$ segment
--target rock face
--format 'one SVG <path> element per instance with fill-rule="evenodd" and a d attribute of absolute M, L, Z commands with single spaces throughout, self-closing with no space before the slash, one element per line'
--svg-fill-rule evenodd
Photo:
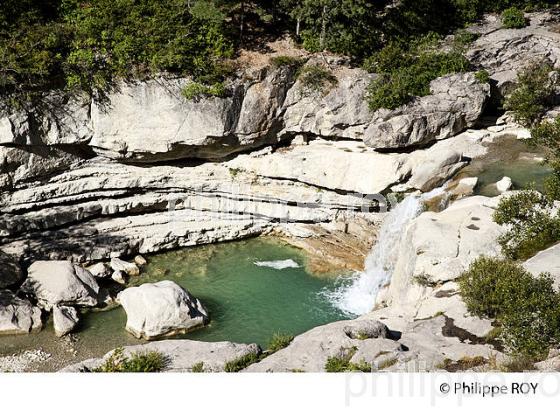
<path fill-rule="evenodd" d="M 53 307 L 53 318 L 54 328 L 56 336 L 61 337 L 69 333 L 77 326 L 78 322 L 78 314 L 76 309 L 72 307 L 64 306 L 57 306 L 59 305 Z"/>
<path fill-rule="evenodd" d="M 46 310 L 50 310 L 56 305 L 96 306 L 98 302 L 99 287 L 96 282 L 94 277 L 86 270 L 67 261 L 37 261 L 30 266 L 28 272 L 28 277 L 22 286 L 25 291 L 34 294 L 38 301 L 39 306 Z"/>
<path fill-rule="evenodd" d="M 22 299 L 14 295 L 14 293 L 8 290 L 0 290 L 0 335 L 5 334 L 24 334 L 40 330 L 42 325 L 41 316 L 41 312 L 39 308 L 32 306 L 30 302 Z"/>
<path fill-rule="evenodd" d="M 444 139 L 455 135 L 473 125 L 481 115 L 490 92 L 490 86 L 486 84 L 481 84 L 472 73 L 445 76 L 432 81 L 430 85 L 431 95 L 419 98 L 410 103 L 395 110 L 387 110 L 383 109 L 376 112 L 375 117 L 371 124 L 365 129 L 363 139 L 365 144 L 371 147 L 386 149 L 401 148 L 425 144 L 435 140 Z"/>
<path fill-rule="evenodd" d="M 157 351 L 163 354 L 167 360 L 167 365 L 163 372 L 188 372 L 192 371 L 193 367 L 202 365 L 202 372 L 223 372 L 226 364 L 250 355 L 256 355 L 260 354 L 261 350 L 256 344 L 240 344 L 228 342 L 202 342 L 190 340 L 167 340 L 165 341 L 157 341 L 135 346 L 130 346 L 124 347 L 124 354 L 129 355 L 134 352 Z M 80 363 L 66 367 L 60 370 L 62 372 L 78 372 L 89 371 L 101 365 L 114 352 L 110 351 L 103 358 L 97 359 L 90 359 Z"/>
<path fill-rule="evenodd" d="M 144 284 L 138 287 L 131 287 L 124 290 L 118 295 L 118 299 L 127 313 L 127 320 L 126 329 L 136 337 L 148 340 L 161 336 L 167 336 L 186 332 L 193 328 L 204 325 L 208 320 L 208 315 L 200 301 L 172 281 L 162 281 L 154 284 Z"/>

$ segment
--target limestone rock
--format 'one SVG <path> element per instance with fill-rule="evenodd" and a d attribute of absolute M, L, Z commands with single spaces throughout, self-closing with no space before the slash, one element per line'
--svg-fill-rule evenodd
<path fill-rule="evenodd" d="M 433 80 L 430 85 L 431 94 L 424 97 L 417 98 L 410 103 L 394 110 L 381 109 L 377 111 L 374 119 L 365 129 L 363 139 L 366 145 L 378 149 L 389 149 L 402 148 L 426 144 L 432 141 L 448 138 L 457 134 L 474 124 L 482 114 L 486 102 L 490 94 L 490 86 L 479 82 L 472 73 L 450 75 Z"/>
<path fill-rule="evenodd" d="M 87 269 L 95 278 L 99 279 L 103 279 L 107 278 L 111 276 L 111 272 L 108 268 L 105 263 L 101 262 L 100 262 L 93 265 L 87 267 Z"/>
<path fill-rule="evenodd" d="M 144 284 L 137 287 L 131 287 L 124 290 L 118 295 L 118 299 L 127 314 L 127 320 L 126 329 L 138 338 L 151 339 L 158 337 L 184 333 L 193 328 L 204 325 L 208 320 L 208 315 L 199 300 L 195 298 L 188 292 L 172 281 L 163 281 L 152 284 Z"/>
<path fill-rule="evenodd" d="M 141 255 L 136 255 L 134 259 L 134 263 L 138 266 L 143 266 L 147 264 L 147 260 Z"/>
<path fill-rule="evenodd" d="M 85 269 L 68 261 L 36 261 L 29 267 L 28 276 L 21 289 L 34 294 L 38 301 L 39 306 L 47 310 L 51 310 L 56 305 L 60 304 L 82 306 L 96 306 L 98 302 L 99 287 L 96 282 L 94 277 Z"/>
<path fill-rule="evenodd" d="M 496 183 L 496 187 L 498 191 L 502 193 L 507 191 L 510 190 L 513 184 L 511 178 L 504 176 L 501 180 Z"/>
<path fill-rule="evenodd" d="M 560 290 L 560 244 L 556 244 L 538 253 L 523 263 L 523 267 L 525 268 L 535 276 L 537 276 L 544 272 L 550 273 L 554 281 L 556 289 Z"/>
<path fill-rule="evenodd" d="M 124 285 L 126 284 L 126 280 L 127 278 L 125 273 L 121 271 L 116 271 L 111 274 L 111 279 L 117 283 Z"/>
<path fill-rule="evenodd" d="M 0 290 L 0 335 L 5 334 L 24 334 L 40 330 L 42 325 L 41 318 L 41 312 L 39 308 L 33 306 L 29 301 L 19 298 L 12 292 L 8 290 Z"/>
<path fill-rule="evenodd" d="M 163 354 L 167 360 L 167 365 L 163 372 L 190 372 L 194 366 L 202 364 L 202 372 L 223 372 L 226 364 L 250 355 L 257 355 L 261 353 L 259 346 L 255 344 L 240 344 L 228 342 L 203 342 L 191 340 L 166 340 L 152 342 L 140 345 L 124 347 L 124 354 L 129 355 L 134 352 L 157 351 Z M 62 372 L 71 372 L 90 371 L 101 365 L 112 353 L 112 351 L 106 354 L 103 359 L 89 359 L 74 365 L 69 366 L 59 370 Z"/>
<path fill-rule="evenodd" d="M 127 262 L 117 258 L 112 258 L 110 262 L 111 268 L 115 271 L 121 271 L 125 273 L 129 276 L 138 276 L 140 273 L 140 269 L 135 263 Z"/>
<path fill-rule="evenodd" d="M 73 307 L 57 305 L 53 307 L 53 318 L 54 328 L 56 336 L 61 337 L 71 332 L 77 325 L 79 320 L 77 310 Z"/>

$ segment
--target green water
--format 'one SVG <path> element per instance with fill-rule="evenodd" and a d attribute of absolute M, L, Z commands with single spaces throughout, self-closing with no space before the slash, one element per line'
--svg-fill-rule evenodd
<path fill-rule="evenodd" d="M 265 347 L 273 333 L 280 332 L 297 335 L 313 327 L 349 317 L 332 306 L 322 293 L 335 287 L 335 278 L 345 273 L 339 272 L 328 277 L 311 275 L 305 268 L 305 253 L 274 239 L 260 238 L 243 241 L 190 248 L 151 256 L 148 265 L 140 277 L 132 279 L 130 285 L 167 280 L 175 281 L 201 300 L 209 312 L 212 321 L 208 326 L 178 337 L 206 341 L 221 341 L 226 340 L 246 343 L 255 342 Z M 125 331 L 126 315 L 122 307 L 108 311 L 83 314 L 76 341 L 63 343 L 53 335 L 51 322 L 39 333 L 33 335 L 0 337 L 0 354 L 12 353 L 27 349 L 42 347 L 54 356 L 41 370 L 53 368 L 85 358 L 98 356 L 117 346 L 143 343 Z M 258 261 L 275 261 L 288 259 L 295 261 L 301 267 L 280 269 L 254 265 Z M 71 349 L 76 351 L 69 355 Z"/>
<path fill-rule="evenodd" d="M 463 168 L 454 179 L 474 176 L 478 177 L 478 183 L 475 189 L 475 194 L 490 196 L 495 196 L 499 194 L 494 184 L 506 175 L 512 179 L 513 189 L 520 189 L 527 188 L 532 184 L 538 190 L 542 190 L 544 180 L 551 172 L 549 168 L 542 165 L 543 152 L 535 148 L 530 147 L 527 143 L 514 137 L 506 136 L 489 146 L 489 152 L 482 157 L 474 159 L 467 167 Z"/>

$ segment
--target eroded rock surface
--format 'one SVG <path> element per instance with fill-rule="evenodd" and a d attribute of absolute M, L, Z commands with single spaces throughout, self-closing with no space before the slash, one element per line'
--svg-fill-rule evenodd
<path fill-rule="evenodd" d="M 24 334 L 40 330 L 42 325 L 41 316 L 41 312 L 39 308 L 33 306 L 29 301 L 19 298 L 12 292 L 8 290 L 0 290 L 0 335 L 5 334 Z"/>

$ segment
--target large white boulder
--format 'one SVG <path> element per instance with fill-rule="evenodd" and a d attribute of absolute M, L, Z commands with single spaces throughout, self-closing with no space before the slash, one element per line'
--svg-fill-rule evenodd
<path fill-rule="evenodd" d="M 505 176 L 497 182 L 496 185 L 497 190 L 502 193 L 507 191 L 510 190 L 513 184 L 511 178 Z"/>
<path fill-rule="evenodd" d="M 12 292 L 8 290 L 0 290 L 0 334 L 24 334 L 41 329 L 42 324 L 41 317 L 41 312 L 39 308 L 33 306 L 29 301 L 19 298 Z"/>
<path fill-rule="evenodd" d="M 167 280 L 151 284 L 151 283 L 144 284 L 137 287 L 131 287 L 124 290 L 118 295 L 118 300 L 126 311 L 127 317 L 126 329 L 138 338 L 149 340 L 158 337 L 184 333 L 194 328 L 204 325 L 208 320 L 208 315 L 201 302 L 184 289 L 175 283 Z"/>
<path fill-rule="evenodd" d="M 38 305 L 46 310 L 50 310 L 56 305 L 96 306 L 98 302 L 99 287 L 94 277 L 85 269 L 68 261 L 36 261 L 28 268 L 28 277 L 22 286 L 24 290 L 35 295 L 38 301 Z"/>

